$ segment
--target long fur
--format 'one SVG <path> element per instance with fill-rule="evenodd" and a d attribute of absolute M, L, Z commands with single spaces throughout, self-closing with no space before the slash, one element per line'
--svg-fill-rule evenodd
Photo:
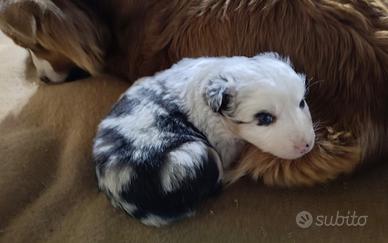
<path fill-rule="evenodd" d="M 273 176 L 271 184 L 287 185 L 312 184 L 333 178 L 342 173 L 353 170 L 362 161 L 371 161 L 386 154 L 388 134 L 387 117 L 384 113 L 388 104 L 388 30 L 387 3 L 379 0 L 370 1 L 364 0 L 304 0 L 292 1 L 270 0 L 244 0 L 234 1 L 224 0 L 106 1 L 72 1 L 52 0 L 65 14 L 73 17 L 67 20 L 75 26 L 46 46 L 60 50 L 75 63 L 91 72 L 106 71 L 133 80 L 141 76 L 150 75 L 157 71 L 168 67 L 183 57 L 244 55 L 251 56 L 264 51 L 275 51 L 290 57 L 297 70 L 307 74 L 309 91 L 308 100 L 314 121 L 318 122 L 322 128 L 331 127 L 335 133 L 351 132 L 352 140 L 348 144 L 339 146 L 322 132 L 318 141 L 322 146 L 317 148 L 312 156 L 294 161 L 281 161 L 251 148 L 236 166 L 236 178 L 265 164 L 273 168 L 253 175 L 262 177 L 268 182 L 271 175 L 279 175 L 282 167 L 297 168 L 295 174 L 285 172 L 283 177 Z M 76 48 L 71 48 L 61 42 L 75 42 L 81 37 L 90 47 L 86 52 Z M 57 34 L 59 24 L 54 21 L 41 21 L 44 30 L 46 25 Z M 81 33 L 95 32 L 101 28 L 111 30 L 108 34 L 104 31 L 101 38 L 95 38 L 96 34 L 85 35 Z M 318 165 L 328 165 L 315 173 L 308 172 L 313 164 Z M 101 54 L 104 53 L 105 62 L 101 63 Z M 45 42 L 45 37 L 41 37 L 39 41 Z M 243 167 L 251 165 L 250 169 Z"/>
<path fill-rule="evenodd" d="M 102 48 L 107 45 L 110 35 L 100 20 L 96 18 L 95 13 L 87 8 L 80 8 L 76 1 L 58 0 L 60 1 L 40 0 L 2 0 L 0 3 L 0 25 L 3 31 L 24 47 L 33 49 L 34 46 L 57 53 L 57 55 L 61 55 L 63 59 L 69 59 L 77 66 L 86 70 L 95 75 L 99 74 L 103 69 L 106 49 Z"/>
<path fill-rule="evenodd" d="M 254 179 L 258 179 L 262 178 L 264 183 L 271 186 L 283 186 L 287 187 L 302 186 L 310 186 L 319 183 L 323 183 L 328 181 L 334 179 L 341 174 L 352 172 L 360 162 L 361 149 L 355 138 L 348 132 L 335 132 L 332 128 L 328 128 L 317 133 L 320 135 L 315 146 L 311 152 L 305 156 L 297 160 L 287 160 L 275 158 L 269 154 L 264 153 L 250 147 L 246 147 L 244 154 L 243 160 L 239 162 L 237 166 L 225 173 L 225 183 L 230 184 L 236 182 L 239 178 L 249 173 Z"/>

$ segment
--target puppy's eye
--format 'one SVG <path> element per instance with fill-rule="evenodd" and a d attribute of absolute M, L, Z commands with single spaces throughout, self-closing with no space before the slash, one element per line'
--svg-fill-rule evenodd
<path fill-rule="evenodd" d="M 302 99 L 299 104 L 299 107 L 302 109 L 304 109 L 305 105 L 305 101 L 306 100 Z"/>
<path fill-rule="evenodd" d="M 265 112 L 260 112 L 255 115 L 255 117 L 258 121 L 258 125 L 261 126 L 267 126 L 271 124 L 275 121 L 275 117 L 269 113 Z"/>

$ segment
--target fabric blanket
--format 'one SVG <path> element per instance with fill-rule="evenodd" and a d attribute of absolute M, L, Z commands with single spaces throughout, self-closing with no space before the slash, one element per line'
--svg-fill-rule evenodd
<path fill-rule="evenodd" d="M 91 144 L 97 125 L 123 91 L 128 87 L 128 83 L 109 77 L 97 78 L 56 85 L 50 85 L 37 81 L 26 51 L 16 46 L 1 34 L 0 39 L 0 242 L 8 243 L 27 242 L 209 242 L 386 242 L 388 238 L 388 163 L 381 163 L 369 168 L 365 168 L 348 177 L 339 179 L 329 184 L 310 188 L 286 189 L 265 187 L 262 183 L 245 179 L 225 189 L 222 194 L 208 201 L 200 208 L 195 217 L 167 227 L 159 228 L 146 227 L 112 206 L 103 194 L 98 191 L 91 156 Z"/>

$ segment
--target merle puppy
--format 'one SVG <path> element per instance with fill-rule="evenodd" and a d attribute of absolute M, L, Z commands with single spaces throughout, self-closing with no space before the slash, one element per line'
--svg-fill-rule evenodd
<path fill-rule="evenodd" d="M 122 96 L 108 116 L 100 124 L 94 146 L 94 155 L 99 186 L 111 200 L 113 205 L 118 207 L 147 225 L 160 226 L 188 216 L 192 215 L 198 204 L 218 190 L 221 185 L 223 170 L 237 159 L 246 141 L 253 144 L 264 151 L 283 158 L 294 159 L 302 156 L 310 151 L 314 144 L 315 136 L 309 110 L 304 100 L 305 88 L 305 77 L 295 72 L 289 62 L 272 53 L 266 53 L 254 57 L 210 58 L 185 59 L 168 69 L 153 76 L 140 79 Z"/>

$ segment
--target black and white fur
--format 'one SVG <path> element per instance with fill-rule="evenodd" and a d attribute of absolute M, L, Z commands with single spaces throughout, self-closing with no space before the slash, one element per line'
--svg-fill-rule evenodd
<path fill-rule="evenodd" d="M 304 104 L 304 76 L 296 73 L 288 62 L 271 53 L 266 53 L 255 57 L 209 58 L 185 59 L 167 70 L 139 80 L 122 96 L 109 115 L 100 124 L 94 146 L 94 155 L 99 186 L 108 196 L 113 204 L 147 225 L 160 226 L 191 215 L 200 203 L 218 190 L 221 185 L 223 169 L 237 159 L 244 144 L 250 142 L 265 151 L 284 158 L 297 158 L 310 151 L 314 143 L 314 134 L 309 110 Z M 264 120 L 260 114 L 267 114 Z"/>

